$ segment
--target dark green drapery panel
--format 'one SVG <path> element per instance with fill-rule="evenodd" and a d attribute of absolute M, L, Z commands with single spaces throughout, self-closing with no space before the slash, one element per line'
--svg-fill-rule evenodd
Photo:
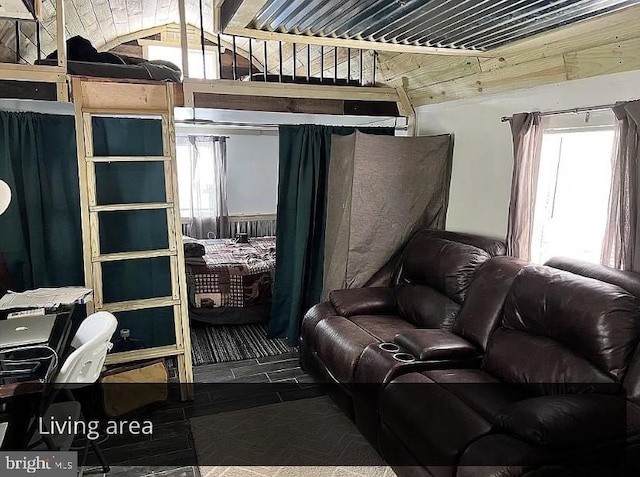
<path fill-rule="evenodd" d="M 8 183 L 13 192 L 12 204 L 0 218 L 0 251 L 5 257 L 14 289 L 19 290 L 47 286 L 83 285 L 82 245 L 74 117 L 32 113 L 0 112 L 0 177 Z M 161 202 L 165 200 L 163 163 L 96 163 L 97 203 Z M 166 212 L 152 211 L 102 212 L 99 217 L 102 253 L 167 248 Z M 170 295 L 171 287 L 168 260 L 158 259 L 107 263 L 103 268 L 104 299 L 114 301 Z M 122 118 L 94 118 L 94 155 L 134 156 L 139 155 L 162 155 L 162 133 L 160 121 Z M 134 337 L 140 339 L 149 347 L 176 343 L 172 314 L 163 310 L 142 310 L 118 315 L 119 328 L 130 328 Z"/>
<path fill-rule="evenodd" d="M 0 218 L 0 251 L 5 257 L 14 289 L 21 290 L 31 288 L 50 286 L 83 285 L 82 249 L 74 119 L 70 116 L 59 116 L 31 113 L 17 113 L 0 111 L 0 177 L 8 183 L 12 191 L 12 201 L 8 209 Z"/>
<path fill-rule="evenodd" d="M 300 332 L 300 322 L 305 311 L 319 301 L 322 292 L 327 189 L 332 134 L 347 135 L 355 132 L 356 128 L 312 125 L 279 126 L 279 171 L 277 229 L 277 255 L 275 271 L 273 301 L 271 316 L 268 326 L 269 337 L 286 337 L 290 345 L 297 345 Z M 358 128 L 362 133 L 394 135 L 394 128 Z"/>

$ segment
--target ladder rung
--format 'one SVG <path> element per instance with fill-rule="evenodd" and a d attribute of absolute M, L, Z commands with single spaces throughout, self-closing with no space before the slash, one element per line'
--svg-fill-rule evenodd
<path fill-rule="evenodd" d="M 168 109 L 150 109 L 146 110 L 142 109 L 135 110 L 127 109 L 120 109 L 116 108 L 112 109 L 106 108 L 82 108 L 82 114 L 87 113 L 93 116 L 105 116 L 109 117 L 116 116 L 128 116 L 132 117 L 147 116 L 153 116 L 160 117 L 169 113 Z"/>
<path fill-rule="evenodd" d="M 120 162 L 168 162 L 172 159 L 170 156 L 95 156 L 97 157 L 90 156 L 86 156 L 86 161 L 89 162 L 103 163 Z"/>
<path fill-rule="evenodd" d="M 101 306 L 100 309 L 105 311 L 114 312 L 131 311 L 156 308 L 172 306 L 180 304 L 180 300 L 174 299 L 171 297 L 162 297 L 158 298 L 125 301 L 121 302 L 106 303 Z"/>
<path fill-rule="evenodd" d="M 174 203 L 158 202 L 156 203 L 127 203 L 119 204 L 99 205 L 90 207 L 90 212 L 124 211 L 139 210 L 145 210 L 168 209 L 173 207 Z"/>
<path fill-rule="evenodd" d="M 173 256 L 177 255 L 177 251 L 172 251 L 168 249 L 160 249 L 156 250 L 152 250 L 128 252 L 121 252 L 106 254 L 102 254 L 92 258 L 92 262 L 104 262 L 119 261 L 139 259 L 144 259 L 162 257 Z"/>
<path fill-rule="evenodd" d="M 108 354 L 106 359 L 105 364 L 117 364 L 136 361 L 171 356 L 178 356 L 184 354 L 184 350 L 179 348 L 175 345 L 168 345 L 159 347 L 128 351 L 110 354 Z"/>

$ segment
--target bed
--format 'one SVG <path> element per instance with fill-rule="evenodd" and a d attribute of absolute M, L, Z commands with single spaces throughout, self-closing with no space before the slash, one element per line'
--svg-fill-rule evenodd
<path fill-rule="evenodd" d="M 189 311 L 191 319 L 212 324 L 234 324 L 263 322 L 269 319 L 271 305 L 273 277 L 275 265 L 275 237 L 249 238 L 249 243 L 241 244 L 232 239 L 208 239 L 200 240 L 184 237 L 186 278 L 189 296 Z"/>

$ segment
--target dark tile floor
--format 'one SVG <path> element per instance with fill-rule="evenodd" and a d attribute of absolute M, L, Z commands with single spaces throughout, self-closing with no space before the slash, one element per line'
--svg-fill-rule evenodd
<path fill-rule="evenodd" d="M 151 419 L 154 424 L 153 436 L 142 436 L 124 439 L 111 436 L 100 445 L 111 467 L 110 477 L 144 477 L 148 476 L 175 477 L 199 477 L 198 467 L 193 465 L 197 460 L 189 423 L 189 418 L 292 400 L 318 396 L 324 392 L 319 384 L 299 367 L 297 351 L 276 356 L 194 367 L 195 396 L 193 401 L 183 402 L 176 401 L 165 404 L 144 419 Z M 94 456 L 90 453 L 85 475 L 100 475 L 101 471 Z M 274 386 L 267 383 L 279 383 Z"/>

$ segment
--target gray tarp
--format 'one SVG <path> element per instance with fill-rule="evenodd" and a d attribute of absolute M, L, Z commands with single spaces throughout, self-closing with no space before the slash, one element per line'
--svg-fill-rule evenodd
<path fill-rule="evenodd" d="M 380 274 L 387 269 L 390 262 L 412 233 L 421 228 L 444 229 L 448 199 L 452 161 L 453 139 L 450 135 L 411 137 L 374 136 L 357 132 L 348 136 L 332 136 L 325 245 L 324 286 L 323 295 L 325 299 L 329 291 L 342 288 L 352 288 L 370 285 L 374 275 L 376 284 L 380 283 Z"/>

